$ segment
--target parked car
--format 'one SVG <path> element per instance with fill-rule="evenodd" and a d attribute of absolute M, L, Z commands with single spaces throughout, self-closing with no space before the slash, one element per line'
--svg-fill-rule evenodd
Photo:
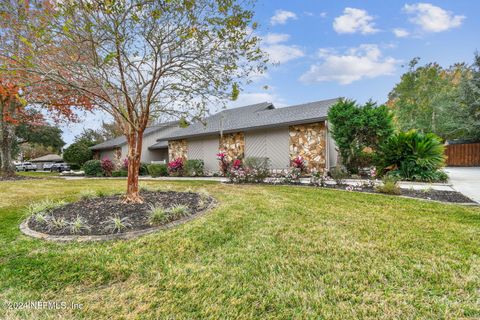
<path fill-rule="evenodd" d="M 45 163 L 43 166 L 43 170 L 46 171 L 47 171 L 51 170 L 52 166 L 56 163 Z"/>
<path fill-rule="evenodd" d="M 71 170 L 69 165 L 65 163 L 56 163 L 52 165 L 50 169 L 51 172 L 58 172 L 69 171 Z"/>
<path fill-rule="evenodd" d="M 24 163 L 17 164 L 16 167 L 16 171 L 36 171 L 37 169 L 37 167 L 31 163 L 29 162 L 22 162 Z"/>

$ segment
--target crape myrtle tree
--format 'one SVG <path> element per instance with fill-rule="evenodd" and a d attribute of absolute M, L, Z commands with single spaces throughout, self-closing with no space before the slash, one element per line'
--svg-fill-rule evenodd
<path fill-rule="evenodd" d="M 95 106 L 109 113 L 121 126 L 128 143 L 128 168 L 127 191 L 124 199 L 125 203 L 140 203 L 144 200 L 139 196 L 138 177 L 141 156 L 143 132 L 150 120 L 166 116 L 184 119 L 202 116 L 210 104 L 236 98 L 249 74 L 264 72 L 266 61 L 265 56 L 259 48 L 259 39 L 253 35 L 256 25 L 253 21 L 253 1 L 219 0 L 114 0 L 106 1 L 88 0 L 62 1 L 55 3 L 55 11 L 49 19 L 48 33 L 51 37 L 50 41 L 61 45 L 61 51 L 52 55 L 34 55 L 24 70 L 41 76 L 44 83 L 65 86 L 89 98 Z"/>
<path fill-rule="evenodd" d="M 46 18 L 51 14 L 51 8 L 46 1 L 21 1 L 5 0 L 0 3 L 0 155 L 1 161 L 0 172 L 2 176 L 13 176 L 15 172 L 12 162 L 12 156 L 18 141 L 16 134 L 17 126 L 34 126 L 45 125 L 44 113 L 49 114 L 56 120 L 61 118 L 74 120 L 75 116 L 71 106 L 90 106 L 87 99 L 77 95 L 78 92 L 60 85 L 51 86 L 43 83 L 40 75 L 26 72 L 25 66 L 31 64 L 33 49 L 38 53 L 55 52 L 59 46 L 46 43 L 40 46 L 36 44 L 44 40 L 45 36 Z M 38 111 L 43 108 L 44 114 Z M 35 39 L 33 43 L 30 39 Z"/>

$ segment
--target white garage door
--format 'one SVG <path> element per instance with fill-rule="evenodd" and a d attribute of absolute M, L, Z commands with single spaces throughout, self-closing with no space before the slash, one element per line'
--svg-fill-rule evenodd
<path fill-rule="evenodd" d="M 246 132 L 245 137 L 245 153 L 246 157 L 268 157 L 270 161 L 272 169 L 281 169 L 288 168 L 290 159 L 289 158 L 289 139 L 288 128 L 281 128 L 277 129 L 272 129 L 257 131 Z"/>

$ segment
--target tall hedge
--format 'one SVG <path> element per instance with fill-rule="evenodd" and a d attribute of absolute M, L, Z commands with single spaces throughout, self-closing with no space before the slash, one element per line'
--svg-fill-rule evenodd
<path fill-rule="evenodd" d="M 363 105 L 357 104 L 355 101 L 342 99 L 329 109 L 328 118 L 332 135 L 337 145 L 341 157 L 342 163 L 350 173 L 358 173 L 360 168 L 368 167 L 373 165 L 375 152 L 383 142 L 393 134 L 394 130 L 392 115 L 387 106 L 383 105 L 377 106 L 377 104 L 370 101 Z"/>

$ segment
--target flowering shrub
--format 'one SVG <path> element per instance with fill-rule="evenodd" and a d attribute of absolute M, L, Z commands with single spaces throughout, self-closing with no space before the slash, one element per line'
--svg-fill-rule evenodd
<path fill-rule="evenodd" d="M 180 176 L 183 174 L 183 160 L 182 158 L 178 158 L 174 160 L 173 160 L 168 163 L 168 168 L 169 174 L 173 175 Z"/>
<path fill-rule="evenodd" d="M 101 161 L 101 167 L 104 175 L 108 177 L 110 177 L 112 174 L 113 169 L 114 171 L 114 163 L 107 157 L 102 160 Z"/>
<path fill-rule="evenodd" d="M 295 168 L 299 169 L 301 173 L 305 171 L 306 167 L 306 162 L 302 156 L 298 156 L 291 161 L 291 165 L 294 169 Z"/>
<path fill-rule="evenodd" d="M 123 161 L 122 169 L 127 170 L 128 170 L 128 165 L 129 163 L 128 158 L 125 158 Z"/>
<path fill-rule="evenodd" d="M 239 159 L 235 159 L 232 166 L 233 169 L 236 170 L 240 169 L 242 166 L 242 161 Z"/>
<path fill-rule="evenodd" d="M 227 176 L 229 169 L 229 164 L 226 158 L 226 154 L 223 152 L 219 152 L 217 155 L 216 153 L 217 159 L 220 163 L 220 168 L 223 176 Z"/>
<path fill-rule="evenodd" d="M 296 167 L 290 167 L 286 172 L 285 171 L 281 177 L 282 182 L 285 183 L 289 184 L 298 183 L 300 182 L 300 177 L 302 172 L 300 168 Z"/>
<path fill-rule="evenodd" d="M 328 186 L 329 184 L 328 182 L 333 180 L 331 177 L 326 174 L 314 170 L 312 173 L 310 180 L 310 183 L 317 186 L 324 187 Z"/>

